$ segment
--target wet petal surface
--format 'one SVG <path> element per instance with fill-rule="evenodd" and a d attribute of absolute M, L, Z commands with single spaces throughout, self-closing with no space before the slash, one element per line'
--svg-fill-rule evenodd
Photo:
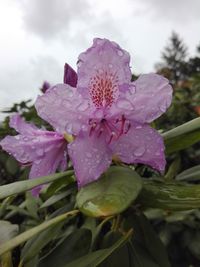
<path fill-rule="evenodd" d="M 86 184 L 98 179 L 101 174 L 108 168 L 111 163 L 112 159 L 112 154 L 102 134 L 99 138 L 95 134 L 91 136 L 81 133 L 75 140 L 74 142 L 68 145 L 68 151 L 73 163 L 78 181 L 79 188 Z"/>
<path fill-rule="evenodd" d="M 122 135 L 117 142 L 114 142 L 110 144 L 114 154 L 118 156 L 122 161 L 129 164 L 132 163 L 139 163 L 146 164 L 160 171 L 164 171 L 166 161 L 165 160 L 164 150 L 164 146 L 162 138 L 154 129 L 147 125 L 134 124 L 132 123 L 130 129 L 127 134 Z"/>
<path fill-rule="evenodd" d="M 82 129 L 88 125 L 89 116 L 90 112 L 90 107 L 87 99 L 85 99 L 78 93 L 77 89 L 70 86 L 66 84 L 58 84 L 50 89 L 43 95 L 38 97 L 35 104 L 37 112 L 38 112 L 39 116 L 51 124 L 57 132 L 64 134 L 66 132 L 70 134 L 76 134 Z"/>

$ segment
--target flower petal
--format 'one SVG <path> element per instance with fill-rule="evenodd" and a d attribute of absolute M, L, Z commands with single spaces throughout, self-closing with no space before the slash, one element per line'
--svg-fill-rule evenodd
<path fill-rule="evenodd" d="M 34 161 L 30 171 L 29 178 L 31 179 L 43 176 L 46 176 L 56 172 L 56 169 L 63 164 L 63 161 L 66 160 L 65 153 L 66 155 L 66 145 L 63 141 L 63 143 L 60 143 L 60 145 L 55 145 L 50 147 L 48 153 L 45 154 L 45 156 L 38 159 Z M 32 188 L 32 193 L 34 196 L 38 196 L 39 193 L 43 186 L 38 186 L 33 189 Z M 65 164 L 65 168 L 66 170 L 66 166 Z"/>
<path fill-rule="evenodd" d="M 151 122 L 157 118 L 167 110 L 171 103 L 172 99 L 172 88 L 168 80 L 160 75 L 151 73 L 152 74 L 145 74 L 140 76 L 133 84 L 135 87 L 135 93 L 132 93 L 132 96 L 127 94 L 127 99 L 134 109 L 130 112 L 128 111 L 125 113 L 130 114 L 126 117 L 140 123 Z"/>
<path fill-rule="evenodd" d="M 83 186 L 88 183 L 97 180 L 104 171 L 108 168 L 111 163 L 112 159 L 112 154 L 107 144 L 103 135 L 98 138 L 95 134 L 91 136 L 81 133 L 75 140 L 74 142 L 68 145 L 68 151 L 74 167 L 78 182 L 79 187 Z"/>
<path fill-rule="evenodd" d="M 131 73 L 129 65 L 130 61 L 130 57 L 128 53 L 120 48 L 117 44 L 106 39 L 100 39 L 98 38 L 94 40 L 92 47 L 85 52 L 80 54 L 77 65 L 78 65 L 78 82 L 77 86 L 83 94 L 88 94 L 88 97 L 90 97 L 92 103 L 98 108 L 102 106 L 111 106 L 112 102 L 117 99 L 120 87 L 124 85 L 129 83 L 131 79 Z"/>
<path fill-rule="evenodd" d="M 77 91 L 77 89 L 70 86 L 66 84 L 58 84 L 50 89 L 43 95 L 38 97 L 36 101 L 35 106 L 39 116 L 51 124 L 57 132 L 62 133 L 62 134 L 66 132 L 70 134 L 77 134 L 83 127 L 88 125 L 88 121 L 90 109 L 89 105 L 88 100 L 81 96 Z"/>
<path fill-rule="evenodd" d="M 129 164 L 132 163 L 139 163 L 146 164 L 160 171 L 164 170 L 166 162 L 164 152 L 164 145 L 162 137 L 158 134 L 156 130 L 153 129 L 147 125 L 134 124 L 132 123 L 131 127 L 127 134 L 123 134 L 119 139 L 119 140 L 115 142 L 111 142 L 110 146 L 111 146 L 114 155 L 116 155 L 124 162 Z"/>
<path fill-rule="evenodd" d="M 25 122 L 23 118 L 18 114 L 14 114 L 14 115 L 10 117 L 10 121 L 9 123 L 10 127 L 15 129 L 18 133 L 26 135 L 32 134 L 35 131 L 39 129 L 34 125 L 30 123 Z"/>
<path fill-rule="evenodd" d="M 78 80 L 77 74 L 71 66 L 66 63 L 65 62 L 64 69 L 64 77 L 63 81 L 64 83 L 69 85 L 73 87 L 76 87 L 77 83 L 77 78 Z"/>

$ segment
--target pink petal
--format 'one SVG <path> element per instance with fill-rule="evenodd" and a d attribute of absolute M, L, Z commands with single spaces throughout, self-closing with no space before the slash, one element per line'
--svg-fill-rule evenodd
<path fill-rule="evenodd" d="M 168 80 L 160 75 L 154 74 L 152 73 L 150 74 L 141 75 L 133 84 L 135 87 L 135 94 L 131 97 L 129 97 L 131 105 L 133 106 L 133 110 L 127 117 L 132 120 L 136 121 L 140 123 L 151 122 L 157 118 L 165 112 L 170 105 L 172 100 L 172 88 Z"/>
<path fill-rule="evenodd" d="M 29 123 L 25 122 L 23 118 L 18 114 L 14 114 L 14 115 L 10 117 L 10 121 L 9 123 L 10 127 L 15 129 L 18 133 L 24 134 L 26 135 L 31 134 L 36 130 L 38 130 L 38 128 L 34 125 L 31 123 Z"/>
<path fill-rule="evenodd" d="M 62 164 L 63 164 L 64 159 L 66 160 L 65 154 L 66 150 L 66 144 L 64 143 L 60 143 L 58 147 L 58 145 L 52 145 L 49 149 L 48 153 L 47 153 L 42 157 L 34 161 L 30 171 L 29 178 L 31 178 L 31 179 L 43 176 L 46 176 L 56 172 L 57 168 Z M 34 196 L 38 196 L 39 193 L 43 186 L 39 186 L 32 189 L 32 193 Z M 66 168 L 66 163 L 65 165 L 65 170 Z"/>
<path fill-rule="evenodd" d="M 158 132 L 147 125 L 132 124 L 130 129 L 127 134 L 123 134 L 119 139 L 119 140 L 115 142 L 111 142 L 110 145 L 113 151 L 113 154 L 117 155 L 122 161 L 129 164 L 132 163 L 139 163 L 146 164 L 160 171 L 164 170 L 166 162 L 164 152 L 164 145 L 162 137 L 158 133 Z"/>
<path fill-rule="evenodd" d="M 51 124 L 57 132 L 64 133 L 66 132 L 70 134 L 75 134 L 79 132 L 86 124 L 87 127 L 90 110 L 88 100 L 83 97 L 78 93 L 77 89 L 70 86 L 66 84 L 58 84 L 50 89 L 43 95 L 38 97 L 36 101 L 35 106 L 39 116 Z"/>
<path fill-rule="evenodd" d="M 77 74 L 74 70 L 69 64 L 65 63 L 64 68 L 64 77 L 63 81 L 64 83 L 69 85 L 73 87 L 76 87 L 77 83 L 77 78 L 78 80 Z"/>
<path fill-rule="evenodd" d="M 78 81 L 77 88 L 82 89 L 79 91 L 86 95 L 87 94 L 93 104 L 98 108 L 104 106 L 111 106 L 113 102 L 117 99 L 119 93 L 119 89 L 125 84 L 129 83 L 131 79 L 131 73 L 129 65 L 130 61 L 130 57 L 127 51 L 121 49 L 119 45 L 106 39 L 101 39 L 97 38 L 99 39 L 94 39 L 93 45 L 85 52 L 80 54 L 78 61 Z"/>
<path fill-rule="evenodd" d="M 112 155 L 105 140 L 104 136 L 97 137 L 95 134 L 91 136 L 82 134 L 76 138 L 74 142 L 68 145 L 68 151 L 74 167 L 78 182 L 79 187 L 83 186 L 88 183 L 97 180 L 104 171 L 108 168 L 111 163 L 112 159 Z"/>
<path fill-rule="evenodd" d="M 48 154 L 52 147 L 57 147 L 59 148 L 65 142 L 64 138 L 60 135 L 54 132 L 43 131 L 38 129 L 38 130 L 31 134 L 27 135 L 21 135 L 21 134 L 14 136 L 8 136 L 3 139 L 0 143 L 0 144 L 4 150 L 13 155 L 17 160 L 23 164 L 24 164 L 35 161 L 36 160 L 43 157 L 47 154 Z"/>

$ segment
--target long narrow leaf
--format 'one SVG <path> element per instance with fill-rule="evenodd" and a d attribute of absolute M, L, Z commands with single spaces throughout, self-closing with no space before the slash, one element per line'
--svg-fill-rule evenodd
<path fill-rule="evenodd" d="M 56 217 L 50 220 L 46 221 L 39 225 L 27 231 L 26 231 L 12 239 L 6 242 L 2 245 L 0 247 L 0 255 L 4 254 L 5 252 L 9 251 L 28 240 L 37 234 L 60 222 L 65 220 L 67 217 L 75 215 L 79 212 L 78 210 L 75 210 L 71 211 Z"/>
<path fill-rule="evenodd" d="M 71 183 L 75 181 L 74 177 L 71 175 L 73 175 L 73 171 L 65 171 L 67 172 L 58 173 L 51 175 L 29 180 L 16 182 L 6 185 L 0 186 L 0 199 L 2 199 L 15 194 L 21 193 L 25 191 L 29 190 L 39 185 L 40 185 L 52 182 L 56 180 L 66 176 L 66 180 L 67 178 L 70 184 Z"/>

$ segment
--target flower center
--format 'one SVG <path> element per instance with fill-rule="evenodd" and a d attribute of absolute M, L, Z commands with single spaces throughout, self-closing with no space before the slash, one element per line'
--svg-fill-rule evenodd
<path fill-rule="evenodd" d="M 122 115 L 120 119 L 114 120 L 109 120 L 109 121 L 104 118 L 99 121 L 97 121 L 94 119 L 90 119 L 89 121 L 89 125 L 91 126 L 89 134 L 89 136 L 92 136 L 95 132 L 97 135 L 97 137 L 100 137 L 102 133 L 107 133 L 105 134 L 109 137 L 108 142 L 109 143 L 111 143 L 112 140 L 118 140 L 118 139 L 122 134 L 126 134 L 129 130 L 131 126 L 130 122 Z"/>
<path fill-rule="evenodd" d="M 92 77 L 91 77 L 89 85 L 89 90 L 91 98 L 94 104 L 97 108 L 103 107 L 107 107 L 111 106 L 113 102 L 116 98 L 118 90 L 118 77 L 116 73 L 114 74 L 109 71 L 97 70 L 96 75 Z"/>

